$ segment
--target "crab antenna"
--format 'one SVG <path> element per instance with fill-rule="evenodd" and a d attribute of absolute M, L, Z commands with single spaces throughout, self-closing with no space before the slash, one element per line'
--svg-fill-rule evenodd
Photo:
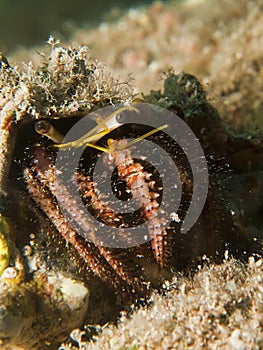
<path fill-rule="evenodd" d="M 121 113 L 126 110 L 138 112 L 137 108 L 130 106 L 125 106 L 114 111 L 105 119 L 97 118 L 97 125 L 92 129 L 81 137 L 79 139 L 65 143 L 62 143 L 54 145 L 57 148 L 64 148 L 73 147 L 77 148 L 86 145 L 94 144 L 101 138 L 108 133 L 126 123 L 118 121 L 116 117 Z"/>
<path fill-rule="evenodd" d="M 126 110 L 134 111 L 138 112 L 137 108 L 130 106 L 125 106 L 111 113 L 108 117 L 103 120 L 97 119 L 97 126 L 96 126 L 77 140 L 71 141 L 66 143 L 62 143 L 64 137 L 49 121 L 45 120 L 40 120 L 36 122 L 34 127 L 36 132 L 49 138 L 59 144 L 55 144 L 54 147 L 58 148 L 79 147 L 85 146 L 94 148 L 104 152 L 111 153 L 119 149 L 120 150 L 127 148 L 136 143 L 168 127 L 167 124 L 154 129 L 131 141 L 124 145 L 119 145 L 114 142 L 110 139 L 108 139 L 108 147 L 96 145 L 96 142 L 104 136 L 111 132 L 111 131 L 124 124 L 126 122 L 117 121 L 116 117 L 121 113 Z"/>
<path fill-rule="evenodd" d="M 123 145 L 117 146 L 117 149 L 124 149 L 131 146 L 132 145 L 158 132 L 162 130 L 167 128 L 169 126 L 166 124 L 164 125 L 154 129 L 131 141 L 125 145 Z"/>
<path fill-rule="evenodd" d="M 168 125 L 166 124 L 158 128 L 156 128 L 146 133 L 139 137 L 124 145 L 118 145 L 116 140 L 114 140 L 109 138 L 108 141 L 108 147 L 106 147 L 100 146 L 92 143 L 88 143 L 84 144 L 88 147 L 91 147 L 98 150 L 111 154 L 115 151 L 119 149 L 120 150 L 124 149 L 138 142 L 143 139 L 147 138 L 147 137 L 152 135 L 168 127 Z M 105 135 L 107 133 L 101 133 L 101 134 L 105 134 L 101 136 L 101 137 Z M 99 134 L 95 134 L 98 135 L 100 135 Z"/>

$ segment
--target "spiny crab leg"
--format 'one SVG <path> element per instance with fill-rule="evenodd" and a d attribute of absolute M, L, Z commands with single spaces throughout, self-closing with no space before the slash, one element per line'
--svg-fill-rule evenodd
<path fill-rule="evenodd" d="M 50 163 L 47 168 L 48 157 L 44 154 L 44 150 L 40 146 L 36 146 L 38 157 L 45 157 L 44 161 L 46 169 L 41 169 L 39 160 L 34 163 L 31 167 L 24 170 L 25 177 L 28 185 L 28 189 L 34 199 L 49 218 L 50 220 L 65 239 L 71 243 L 94 273 L 104 280 L 112 284 L 116 287 L 123 287 L 123 280 L 136 292 L 142 292 L 145 294 L 146 285 L 142 280 L 130 275 L 130 271 L 126 270 L 124 265 L 115 257 L 112 250 L 100 244 L 97 239 L 94 231 L 92 222 L 88 220 L 87 213 L 83 213 L 79 208 L 75 200 L 68 192 L 66 186 L 61 183 L 55 188 L 55 169 L 54 165 Z M 56 201 L 56 195 L 59 195 L 61 205 L 66 209 L 70 209 L 70 216 L 87 232 L 87 236 L 91 237 L 95 245 L 85 240 L 84 242 L 80 235 L 75 231 L 62 213 Z M 104 203 L 100 203 L 100 214 L 104 211 L 104 215 L 108 218 L 110 211 L 113 219 L 117 216 Z M 87 185 L 89 190 L 95 200 L 96 193 L 92 184 L 86 176 L 83 180 Z M 103 257 L 109 264 L 102 261 Z M 97 203 L 100 200 L 96 198 Z"/>
<path fill-rule="evenodd" d="M 106 281 L 110 279 L 114 285 L 124 281 L 138 291 L 145 291 L 145 284 L 142 277 L 138 278 L 129 271 L 114 249 L 108 249 L 99 242 L 93 229 L 93 225 L 84 213 L 80 211 L 77 204 L 62 183 L 55 190 L 55 167 L 51 160 L 45 170 L 41 169 L 36 156 L 35 162 L 30 169 L 25 170 L 29 190 L 37 202 L 64 238 L 72 244 L 94 272 Z M 130 142 L 108 139 L 108 148 L 96 145 L 97 141 L 112 130 L 122 125 L 116 117 L 125 110 L 137 110 L 132 107 L 123 107 L 102 120 L 97 121 L 98 125 L 80 138 L 74 141 L 62 144 L 62 135 L 47 121 L 38 121 L 35 126 L 36 131 L 50 138 L 55 142 L 60 143 L 53 146 L 64 149 L 72 147 L 89 146 L 109 153 L 109 162 L 114 162 L 117 167 L 120 179 L 124 181 L 135 199 L 140 205 L 143 217 L 146 221 L 151 240 L 154 258 L 161 269 L 165 266 L 167 256 L 165 247 L 167 243 L 167 221 L 159 207 L 157 199 L 158 193 L 153 192 L 152 181 L 148 181 L 152 175 L 147 173 L 140 163 L 134 161 L 129 147 L 143 139 L 167 127 L 167 125 L 154 129 Z M 77 183 L 83 199 L 89 199 L 87 201 L 100 219 L 112 226 L 118 227 L 119 215 L 99 199 L 95 191 L 95 185 L 88 177 L 77 172 L 74 179 Z M 83 240 L 63 215 L 56 200 L 59 191 L 60 203 L 84 232 L 88 229 L 88 233 L 95 245 L 93 248 L 89 241 L 86 249 L 83 244 Z M 105 272 L 103 266 L 106 264 L 95 259 L 93 251 L 94 247 L 99 253 L 107 262 L 107 269 L 115 270 L 115 277 L 112 279 L 112 272 L 107 271 L 106 276 L 102 276 Z M 38 192 L 35 186 L 42 186 L 42 191 Z M 53 205 L 47 205 L 48 197 Z M 45 163 L 49 157 L 43 156 Z M 121 229 L 118 229 L 121 237 Z M 44 151 L 42 147 L 40 153 Z M 58 224 L 63 221 L 62 225 Z"/>
<path fill-rule="evenodd" d="M 34 200 L 41 208 L 56 228 L 61 234 L 67 242 L 71 243 L 73 247 L 77 250 L 79 254 L 87 264 L 88 268 L 101 278 L 107 281 L 115 281 L 112 283 L 117 286 L 119 285 L 119 280 L 114 280 L 114 276 L 112 276 L 112 272 L 106 269 L 100 267 L 105 265 L 101 260 L 98 252 L 96 247 L 91 245 L 89 242 L 85 242 L 85 246 L 82 241 L 82 240 L 78 234 L 74 231 L 61 212 L 59 206 L 54 202 L 50 199 L 50 195 L 48 194 L 48 190 L 41 185 L 40 181 L 37 180 L 28 167 L 24 171 L 25 177 L 28 185 L 28 189 Z"/>
<path fill-rule="evenodd" d="M 134 144 L 147 137 L 168 127 L 166 124 L 162 126 L 152 130 L 128 143 L 127 141 L 116 141 L 108 138 L 108 148 L 106 148 L 91 144 L 86 145 L 103 151 L 109 153 L 109 162 L 114 162 L 117 167 L 120 178 L 126 182 L 128 187 L 136 200 L 142 207 L 143 215 L 145 220 L 149 221 L 148 224 L 149 232 L 152 239 L 151 242 L 155 258 L 161 269 L 164 267 L 166 253 L 164 248 L 167 244 L 167 233 L 165 228 L 168 222 L 167 221 L 162 214 L 165 214 L 159 210 L 159 205 L 156 199 L 156 193 L 150 192 L 149 188 L 149 184 L 146 180 L 146 176 L 150 177 L 139 163 L 134 163 L 129 147 Z M 93 141 L 98 138 L 94 137 Z M 161 219 L 159 217 L 161 213 Z"/>
<path fill-rule="evenodd" d="M 164 216 L 164 212 L 159 208 L 159 204 L 157 201 L 159 194 L 149 190 L 154 185 L 150 179 L 151 175 L 145 170 L 141 164 L 134 162 L 130 148 L 125 148 L 128 144 L 126 140 L 114 141 L 116 140 L 109 140 L 110 147 L 117 150 L 111 153 L 108 161 L 113 163 L 117 166 L 119 177 L 126 182 L 127 186 L 131 191 L 134 198 L 141 207 L 144 219 L 147 221 L 147 225 L 151 239 L 151 243 L 155 259 L 161 268 L 164 268 L 166 254 L 165 247 L 167 244 L 167 235 L 166 228 L 168 223 Z"/>

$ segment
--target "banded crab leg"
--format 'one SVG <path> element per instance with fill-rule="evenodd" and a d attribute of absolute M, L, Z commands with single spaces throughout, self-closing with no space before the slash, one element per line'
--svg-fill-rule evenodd
<path fill-rule="evenodd" d="M 131 191 L 134 198 L 141 207 L 144 219 L 147 221 L 147 225 L 151 239 L 151 243 L 155 259 L 161 268 L 163 268 L 166 262 L 166 254 L 165 247 L 167 244 L 167 234 L 166 227 L 169 222 L 165 219 L 164 212 L 159 207 L 157 199 L 159 195 L 158 193 L 151 191 L 152 181 L 150 181 L 151 175 L 145 170 L 141 164 L 134 162 L 130 149 L 128 148 L 129 144 L 124 140 L 117 141 L 109 139 L 108 141 L 110 149 L 116 149 L 109 156 L 109 161 L 114 162 L 118 170 L 119 177 L 126 182 L 127 186 Z"/>
<path fill-rule="evenodd" d="M 127 289 L 138 294 L 145 295 L 149 288 L 142 278 L 135 277 L 133 273 L 125 268 L 125 265 L 113 254 L 112 250 L 102 246 L 96 237 L 92 222 L 88 219 L 87 214 L 81 211 L 76 201 L 68 191 L 65 185 L 61 183 L 55 187 L 55 167 L 41 146 L 36 146 L 35 151 L 35 157 L 33 163 L 29 168 L 25 168 L 24 172 L 27 185 L 29 191 L 35 201 L 45 213 L 56 228 L 67 241 L 70 242 L 87 264 L 92 271 L 102 279 L 112 285 L 118 290 L 122 290 Z M 91 239 L 94 244 L 82 238 L 63 214 L 56 200 L 56 195 L 59 195 L 60 203 L 66 210 L 70 209 L 70 214 L 87 235 Z M 100 203 L 100 211 L 103 207 L 105 217 L 110 211 L 112 216 L 113 221 L 116 216 L 114 212 L 103 203 Z M 85 182 L 93 196 L 95 201 L 96 194 L 92 183 L 85 176 Z"/>
<path fill-rule="evenodd" d="M 76 147 L 80 147 L 84 145 L 92 147 L 108 153 L 112 156 L 114 153 L 115 162 L 117 166 L 120 177 L 125 181 L 136 199 L 142 207 L 143 215 L 148 222 L 148 228 L 150 233 L 153 251 L 156 260 L 161 268 L 164 266 L 165 248 L 164 248 L 167 243 L 166 237 L 167 233 L 164 227 L 168 224 L 164 218 L 159 218 L 160 214 L 159 205 L 156 199 L 156 194 L 149 190 L 149 183 L 144 176 L 148 175 L 140 164 L 134 162 L 128 147 L 146 137 L 167 127 L 167 125 L 155 129 L 129 143 L 114 143 L 109 140 L 108 144 L 108 148 L 98 146 L 95 144 L 100 138 L 121 125 L 117 120 L 117 116 L 124 110 L 137 110 L 132 107 L 124 107 L 115 111 L 102 122 L 98 123 L 98 125 L 80 138 L 74 141 L 67 143 L 54 145 L 59 148 Z M 36 123 L 36 130 L 40 133 L 52 139 L 56 142 L 61 142 L 61 137 L 54 128 L 47 125 L 42 131 Z M 109 258 L 108 252 L 101 247 L 101 253 L 105 254 L 105 258 L 116 268 L 116 262 Z M 124 161 L 123 165 L 120 160 L 123 156 L 123 153 L 128 160 L 128 165 Z M 116 214 L 114 220 L 118 220 Z M 109 219 L 110 215 L 107 213 Z"/>

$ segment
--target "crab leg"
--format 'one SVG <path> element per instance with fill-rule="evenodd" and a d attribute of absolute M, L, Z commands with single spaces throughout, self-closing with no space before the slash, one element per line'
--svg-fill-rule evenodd
<path fill-rule="evenodd" d="M 111 147 L 115 147 L 116 151 L 111 154 L 109 158 L 111 162 L 114 162 L 118 169 L 118 173 L 121 179 L 125 181 L 135 199 L 140 205 L 144 218 L 147 222 L 148 229 L 150 234 L 152 247 L 155 258 L 161 269 L 165 264 L 165 255 L 166 257 L 165 247 L 167 244 L 167 236 L 166 227 L 168 222 L 163 215 L 163 211 L 159 209 L 159 204 L 157 201 L 159 194 L 149 190 L 152 184 L 149 180 L 151 176 L 143 167 L 141 164 L 134 162 L 130 149 L 124 146 L 128 143 L 124 140 L 118 141 L 110 140 Z"/>
<path fill-rule="evenodd" d="M 136 277 L 128 271 L 120 261 L 115 256 L 111 249 L 106 248 L 98 242 L 93 226 L 86 214 L 80 210 L 74 198 L 68 192 L 66 186 L 61 183 L 55 189 L 55 168 L 53 164 L 49 164 L 50 160 L 45 156 L 44 151 L 39 145 L 35 151 L 38 155 L 38 159 L 31 167 L 31 169 L 27 168 L 24 171 L 28 186 L 28 189 L 34 199 L 49 218 L 57 229 L 67 241 L 71 243 L 85 261 L 90 269 L 102 279 L 111 283 L 116 287 L 123 289 L 125 281 L 136 293 L 141 292 L 144 294 L 147 287 L 143 280 Z M 59 195 L 60 201 L 60 205 L 62 204 L 65 209 L 70 209 L 70 215 L 86 233 L 92 240 L 95 244 L 83 239 L 72 227 L 63 214 L 56 200 L 56 195 Z M 92 183 L 85 176 L 85 183 L 87 184 L 89 191 L 95 199 L 96 194 Z M 100 204 L 105 208 L 105 218 L 111 210 L 113 222 L 115 213 L 104 204 Z M 96 203 L 100 200 L 97 197 Z M 45 167 L 42 170 L 41 165 Z M 103 257 L 107 262 L 103 261 Z"/>

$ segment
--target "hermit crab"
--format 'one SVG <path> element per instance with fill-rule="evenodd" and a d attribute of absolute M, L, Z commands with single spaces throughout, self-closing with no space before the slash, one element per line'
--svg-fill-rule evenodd
<path fill-rule="evenodd" d="M 70 49 L 56 48 L 53 42 L 50 55 L 43 67 L 36 71 L 29 65 L 25 74 L 7 64 L 1 66 L 1 204 L 0 266 L 1 298 L 0 338 L 3 345 L 37 348 L 55 347 L 56 341 L 62 341 L 71 328 L 81 325 L 84 319 L 89 323 L 102 323 L 115 320 L 120 309 L 147 300 L 153 289 L 162 290 L 162 284 L 180 272 L 194 271 L 201 262 L 223 260 L 225 250 L 243 259 L 252 254 L 260 254 L 262 249 L 260 230 L 262 224 L 260 215 L 262 179 L 261 171 L 257 168 L 262 152 L 261 143 L 232 135 L 225 127 L 214 108 L 207 103 L 204 91 L 195 77 L 184 73 L 177 75 L 170 72 L 165 80 L 163 92 L 154 91 L 136 101 L 128 84 L 116 81 L 104 67 L 90 57 L 87 48 Z M 160 119 L 155 127 L 150 126 L 160 108 L 173 114 L 174 118 L 183 121 L 196 136 L 206 160 L 209 177 L 206 197 L 201 213 L 187 233 L 180 231 L 181 225 L 188 213 L 194 193 L 194 171 L 178 142 L 167 135 L 169 125 Z M 157 154 L 157 146 L 163 149 L 178 169 L 177 180 L 181 183 L 182 197 L 179 201 L 171 186 L 172 200 L 178 201 L 178 211 L 172 210 L 167 218 L 169 200 L 162 207 L 164 183 L 177 176 L 163 167 L 165 176 L 161 176 L 158 166 L 161 156 L 154 165 L 150 163 L 146 155 Z M 239 198 L 248 198 L 245 187 L 252 183 L 249 194 L 257 198 L 253 214 L 228 190 L 235 187 Z M 108 172 L 101 171 L 94 182 L 94 172 L 100 159 Z M 145 149 L 145 158 L 137 154 L 144 140 L 154 145 Z M 129 113 L 133 113 L 144 122 L 131 122 Z M 88 130 L 77 127 L 84 119 L 88 119 Z M 113 197 L 121 203 L 121 211 L 114 208 Z M 69 174 L 63 183 L 59 174 Z M 146 230 L 141 234 L 139 228 L 144 222 Z M 103 193 L 99 188 L 109 188 L 111 192 Z M 129 212 L 132 200 L 136 210 Z M 106 230 L 97 229 L 95 221 Z M 77 167 L 71 164 L 77 158 Z M 202 173 L 203 167 L 195 168 Z M 187 142 L 189 134 L 183 136 Z M 107 113 L 101 114 L 104 107 Z"/>

